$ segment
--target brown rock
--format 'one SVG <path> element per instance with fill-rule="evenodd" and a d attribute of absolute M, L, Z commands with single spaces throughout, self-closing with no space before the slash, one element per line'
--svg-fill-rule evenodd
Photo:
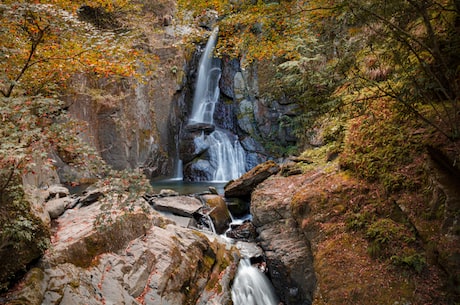
<path fill-rule="evenodd" d="M 259 244 L 265 252 L 271 279 L 277 293 L 286 304 L 311 304 L 316 284 L 316 277 L 313 268 L 313 257 L 309 242 L 298 228 L 291 212 L 291 197 L 294 192 L 301 187 L 305 180 L 303 175 L 287 177 L 277 176 L 265 181 L 251 194 L 251 212 L 253 216 L 253 223 L 257 227 Z"/>
<path fill-rule="evenodd" d="M 203 195 L 202 197 L 205 202 L 211 209 L 209 213 L 214 225 L 217 234 L 223 234 L 227 230 L 230 223 L 231 219 L 227 206 L 224 200 L 221 196 L 217 195 Z"/>
<path fill-rule="evenodd" d="M 280 168 L 274 161 L 270 160 L 258 165 L 236 180 L 230 182 L 226 185 L 224 189 L 226 197 L 248 197 L 252 192 L 256 186 L 269 177 L 279 172 Z"/>

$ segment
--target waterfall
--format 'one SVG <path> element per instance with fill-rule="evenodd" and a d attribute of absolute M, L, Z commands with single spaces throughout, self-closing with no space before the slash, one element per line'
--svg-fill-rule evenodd
<path fill-rule="evenodd" d="M 241 259 L 232 289 L 232 300 L 234 305 L 279 305 L 278 301 L 270 282 L 266 276 L 256 268 L 251 265 L 248 259 Z"/>
<path fill-rule="evenodd" d="M 214 119 L 213 119 L 215 107 L 219 100 L 220 93 L 219 84 L 222 72 L 219 59 L 213 57 L 213 51 L 217 40 L 218 28 L 216 27 L 211 34 L 199 63 L 198 74 L 194 96 L 192 113 L 189 119 L 189 124 L 197 124 L 201 123 L 214 125 Z M 237 138 L 231 140 L 227 132 L 216 127 L 215 131 L 206 137 L 206 141 L 209 146 L 210 164 L 214 171 L 213 176 L 213 181 L 228 181 L 239 177 L 246 172 L 246 160 L 245 152 Z"/>
<path fill-rule="evenodd" d="M 198 71 L 198 74 L 194 96 L 192 114 L 189 120 L 193 123 L 204 123 L 213 124 L 213 117 L 215 105 L 218 101 L 220 92 L 219 87 L 219 82 L 221 75 L 221 71 L 219 61 L 213 57 L 213 51 L 217 40 L 218 28 L 216 27 L 213 31 L 206 45 L 205 50 L 200 59 Z"/>
<path fill-rule="evenodd" d="M 216 181 L 228 181 L 240 177 L 245 171 L 245 154 L 244 150 L 237 139 L 232 143 L 226 133 L 220 130 L 216 130 L 209 135 L 208 139 L 210 146 L 209 150 L 211 158 L 211 163 L 215 169 L 213 180 Z"/>

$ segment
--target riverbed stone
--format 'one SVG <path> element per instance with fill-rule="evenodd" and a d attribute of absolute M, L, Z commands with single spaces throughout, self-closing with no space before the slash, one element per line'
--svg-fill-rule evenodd
<path fill-rule="evenodd" d="M 50 200 L 46 203 L 45 208 L 49 215 L 51 219 L 55 219 L 57 218 L 64 213 L 66 209 L 73 201 L 73 199 L 69 197 L 65 197 L 61 198 L 57 198 Z"/>
<path fill-rule="evenodd" d="M 221 196 L 217 195 L 203 195 L 201 197 L 205 204 L 209 206 L 212 210 L 208 213 L 212 220 L 217 234 L 222 234 L 228 229 L 231 219 L 225 200 Z"/>
<path fill-rule="evenodd" d="M 181 216 L 189 217 L 193 217 L 193 214 L 199 210 L 203 207 L 203 205 L 200 200 L 194 197 L 188 196 L 174 196 L 171 197 L 152 198 L 150 202 L 152 203 L 154 208 L 159 211 L 172 213 Z"/>

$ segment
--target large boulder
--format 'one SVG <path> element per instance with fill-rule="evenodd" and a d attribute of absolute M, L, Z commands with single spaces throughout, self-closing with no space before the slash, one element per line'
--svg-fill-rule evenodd
<path fill-rule="evenodd" d="M 264 181 L 251 195 L 251 212 L 253 216 L 253 223 L 257 227 L 259 244 L 264 249 L 271 278 L 277 293 L 285 305 L 303 305 L 312 304 L 313 296 L 316 284 L 315 274 L 313 268 L 313 259 L 309 242 L 298 228 L 291 214 L 291 196 L 302 184 L 304 179 L 301 175 L 287 178 L 276 176 Z"/>
<path fill-rule="evenodd" d="M 250 196 L 252 191 L 254 190 L 256 186 L 269 177 L 279 172 L 280 168 L 278 164 L 271 160 L 269 160 L 255 167 L 236 180 L 231 181 L 224 187 L 225 197 L 246 197 Z"/>
<path fill-rule="evenodd" d="M 107 210 L 107 204 L 99 201 L 88 206 L 84 206 L 78 209 L 69 210 L 56 220 L 56 225 L 52 246 L 45 259 L 48 263 L 52 264 L 71 263 L 80 267 L 85 267 L 89 266 L 95 257 L 100 254 L 108 252 L 114 252 L 119 250 L 126 246 L 130 241 L 143 235 L 152 225 L 152 216 L 144 212 L 143 203 L 140 201 L 133 205 L 133 212 L 124 212 L 122 207 L 114 205 L 112 210 Z M 105 221 L 100 222 L 101 216 L 105 217 Z M 99 227 L 94 226 L 99 222 Z"/>
<path fill-rule="evenodd" d="M 214 304 L 231 305 L 230 284 L 234 276 L 238 251 L 199 232 L 177 226 L 167 219 L 152 210 L 148 214 L 146 208 L 140 209 L 140 203 L 135 205 L 133 211 L 120 212 L 113 210 L 110 214 L 118 216 L 98 229 L 94 226 L 95 217 L 100 214 L 101 203 L 97 202 L 92 205 L 68 211 L 57 220 L 57 230 L 53 238 L 53 246 L 45 256 L 38 268 L 33 269 L 25 279 L 26 286 L 9 295 L 7 302 L 13 304 L 98 304 L 144 304 L 148 305 L 171 304 Z"/>

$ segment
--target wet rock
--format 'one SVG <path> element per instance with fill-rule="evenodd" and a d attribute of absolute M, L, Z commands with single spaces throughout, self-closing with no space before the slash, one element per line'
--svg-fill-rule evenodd
<path fill-rule="evenodd" d="M 211 133 L 215 130 L 215 126 L 213 124 L 201 123 L 197 123 L 193 124 L 189 124 L 185 126 L 185 130 L 191 133 L 202 132 L 202 130 L 205 134 L 209 134 Z"/>
<path fill-rule="evenodd" d="M 224 200 L 221 196 L 217 195 L 203 195 L 202 198 L 205 203 L 211 208 L 210 212 L 208 213 L 212 220 L 217 234 L 223 234 L 227 230 L 230 223 L 231 219 L 227 206 Z"/>
<path fill-rule="evenodd" d="M 213 168 L 210 161 L 202 159 L 196 159 L 193 163 L 189 163 L 184 166 L 184 181 L 213 181 Z"/>
<path fill-rule="evenodd" d="M 246 241 L 253 241 L 256 239 L 257 235 L 256 229 L 252 222 L 245 222 L 244 224 L 231 226 L 230 230 L 226 233 L 226 236 L 234 239 Z"/>
<path fill-rule="evenodd" d="M 226 198 L 227 197 L 248 197 L 252 192 L 256 186 L 269 177 L 277 173 L 280 169 L 279 165 L 274 162 L 270 160 L 259 165 L 249 171 L 239 178 L 233 181 L 230 181 L 224 188 Z"/>
<path fill-rule="evenodd" d="M 231 99 L 234 99 L 235 97 L 234 79 L 236 74 L 239 73 L 240 69 L 239 60 L 237 59 L 231 59 L 227 57 L 223 57 L 222 62 L 222 74 L 219 85 L 222 94 Z"/>

